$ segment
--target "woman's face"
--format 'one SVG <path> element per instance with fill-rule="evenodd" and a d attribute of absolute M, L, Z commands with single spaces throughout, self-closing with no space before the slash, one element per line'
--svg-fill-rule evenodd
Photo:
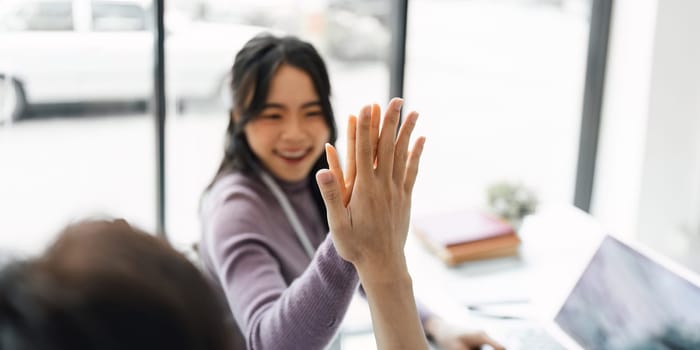
<path fill-rule="evenodd" d="M 275 176 L 286 181 L 298 181 L 306 178 L 323 151 L 325 143 L 329 141 L 330 131 L 324 117 L 319 97 L 316 93 L 311 79 L 304 71 L 286 64 L 280 66 L 272 79 L 266 103 L 261 113 L 246 124 L 244 131 L 251 149 L 267 169 Z"/>

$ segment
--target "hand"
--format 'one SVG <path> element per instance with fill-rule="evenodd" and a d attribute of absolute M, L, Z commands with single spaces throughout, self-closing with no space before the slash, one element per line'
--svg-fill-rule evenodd
<path fill-rule="evenodd" d="M 440 319 L 434 318 L 427 321 L 425 327 L 427 332 L 433 336 L 435 342 L 440 349 L 449 350 L 477 350 L 482 348 L 482 346 L 487 345 L 496 350 L 505 350 L 504 346 L 494 340 L 483 331 L 465 331 L 451 325 Z"/>
<path fill-rule="evenodd" d="M 339 158 L 334 147 L 327 148 L 327 157 L 330 169 L 340 182 L 344 205 L 348 206 L 352 193 L 356 176 L 356 152 L 357 122 L 358 118 L 351 114 L 348 119 L 347 136 L 347 160 L 345 177 L 341 168 Z M 372 158 L 376 168 L 376 160 L 381 110 L 377 104 L 364 106 L 359 115 L 370 114 L 370 144 L 372 148 Z"/>
<path fill-rule="evenodd" d="M 381 111 L 377 105 L 364 108 L 354 127 L 352 116 L 348 130 L 356 129 L 348 138 L 349 146 L 348 185 L 343 178 L 335 150 L 331 145 L 325 145 L 330 169 L 317 172 L 317 181 L 327 208 L 328 220 L 333 241 L 340 256 L 354 265 L 367 294 L 374 327 L 374 335 L 379 349 L 425 350 L 428 346 L 424 336 L 417 310 L 410 277 L 403 252 L 409 223 L 411 196 L 425 139 L 420 137 L 409 154 L 407 150 L 410 137 L 416 122 L 417 113 L 413 112 L 408 115 L 396 138 L 396 132 L 402 103 L 401 99 L 393 99 L 388 107 L 380 135 L 379 128 Z"/>
<path fill-rule="evenodd" d="M 411 196 L 418 170 L 418 166 L 425 139 L 420 137 L 409 154 L 408 149 L 409 140 L 418 115 L 415 111 L 408 114 L 396 138 L 396 133 L 402 100 L 393 98 L 386 112 L 380 134 L 378 126 L 380 110 L 377 105 L 364 109 L 358 119 L 354 140 L 349 138 L 349 149 L 354 149 L 356 176 L 353 187 L 341 185 L 342 174 L 337 176 L 339 170 L 336 151 L 331 145 L 326 146 L 329 163 L 335 171 L 321 170 L 317 175 L 317 180 L 326 205 L 328 209 L 328 219 L 332 238 L 341 257 L 358 267 L 363 266 L 404 261 L 403 250 L 409 225 Z M 351 194 L 344 199 L 342 188 L 352 188 Z M 349 199 L 347 207 L 343 201 Z M 348 166 L 352 168 L 352 160 Z"/>
<path fill-rule="evenodd" d="M 349 203 L 351 194 L 354 186 L 356 174 L 356 152 L 355 147 L 356 143 L 357 117 L 351 114 L 348 119 L 347 134 L 347 161 L 345 175 L 344 177 L 340 164 L 339 158 L 334 147 L 326 148 L 328 162 L 330 170 L 331 170 L 340 183 L 343 203 L 346 207 Z M 370 108 L 369 106 L 365 106 L 359 115 L 362 115 L 364 110 Z M 374 140 L 375 145 L 377 140 Z"/>

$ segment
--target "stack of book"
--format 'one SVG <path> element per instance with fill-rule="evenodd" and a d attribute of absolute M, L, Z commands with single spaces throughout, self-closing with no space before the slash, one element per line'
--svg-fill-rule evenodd
<path fill-rule="evenodd" d="M 461 211 L 415 219 L 413 226 L 413 232 L 425 245 L 448 265 L 452 266 L 467 261 L 516 255 L 521 242 L 514 229 L 509 223 L 490 214 L 480 211 Z"/>

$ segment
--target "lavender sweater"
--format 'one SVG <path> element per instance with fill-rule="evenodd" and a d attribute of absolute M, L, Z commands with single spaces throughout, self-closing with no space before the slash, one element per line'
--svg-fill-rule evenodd
<path fill-rule="evenodd" d="M 295 210 L 310 241 L 317 249 L 312 260 L 306 254 L 275 197 L 259 179 L 236 173 L 221 178 L 212 188 L 202 204 L 203 235 L 200 250 L 204 270 L 223 293 L 235 319 L 235 330 L 239 348 L 256 349 L 322 349 L 330 343 L 337 331 L 359 283 L 358 276 L 353 266 L 339 256 L 316 208 L 306 181 L 295 183 L 278 182 Z M 421 310 L 424 321 L 427 314 Z"/>

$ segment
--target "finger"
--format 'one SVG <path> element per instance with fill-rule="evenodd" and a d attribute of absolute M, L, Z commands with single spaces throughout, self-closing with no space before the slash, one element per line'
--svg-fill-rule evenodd
<path fill-rule="evenodd" d="M 408 194 L 412 193 L 415 182 L 417 175 L 419 166 L 420 158 L 424 148 L 425 141 L 426 141 L 425 137 L 420 137 L 415 143 L 413 148 L 410 153 L 408 157 L 406 168 L 406 173 L 404 183 L 404 189 Z"/>
<path fill-rule="evenodd" d="M 473 349 L 505 350 L 504 347 L 497 342 L 493 339 L 486 333 L 482 331 L 477 331 L 479 332 L 474 332 L 463 334 L 459 337 L 460 341 L 459 340 L 460 345 L 466 346 L 471 349 Z"/>
<path fill-rule="evenodd" d="M 355 181 L 346 183 L 345 191 L 346 195 L 344 202 L 344 205 L 347 207 L 351 201 L 354 188 L 354 182 Z"/>
<path fill-rule="evenodd" d="M 320 190 L 322 197 L 327 209 L 327 214 L 329 226 L 333 232 L 333 228 L 338 229 L 345 225 L 346 215 L 344 215 L 345 208 L 343 204 L 342 193 L 339 184 L 332 171 L 328 169 L 321 169 L 316 174 L 316 180 Z"/>
<path fill-rule="evenodd" d="M 346 192 L 345 205 L 347 206 L 351 198 L 355 180 L 356 172 L 356 139 L 357 117 L 351 114 L 348 120 L 347 141 L 347 152 L 345 177 L 346 183 L 345 181 Z"/>
<path fill-rule="evenodd" d="M 370 113 L 371 117 L 370 130 L 370 143 L 372 147 L 372 158 L 373 164 L 376 159 L 377 154 L 378 140 L 380 131 L 381 111 L 381 107 L 377 104 L 372 104 Z"/>
<path fill-rule="evenodd" d="M 373 167 L 372 147 L 370 142 L 370 125 L 371 121 L 370 108 L 368 107 L 363 108 L 358 119 L 356 137 L 356 171 L 358 180 L 369 178 L 372 173 Z"/>
<path fill-rule="evenodd" d="M 480 343 L 476 345 L 481 345 L 483 348 L 483 345 L 489 345 L 492 349 L 497 350 L 505 350 L 505 347 L 486 334 L 480 334 L 478 338 L 478 343 Z"/>
<path fill-rule="evenodd" d="M 389 172 L 393 170 L 394 154 L 394 146 L 401 108 L 403 104 L 403 100 L 399 98 L 395 98 L 390 101 L 386 111 L 381 131 L 380 138 L 378 142 L 377 165 L 377 172 L 389 178 L 393 175 Z"/>
<path fill-rule="evenodd" d="M 418 112 L 411 112 L 405 119 L 399 131 L 394 151 L 393 178 L 395 183 L 402 183 L 404 179 L 410 137 L 415 127 L 418 116 Z"/>
<path fill-rule="evenodd" d="M 346 197 L 347 197 L 345 181 L 339 159 L 335 147 L 328 143 L 326 143 L 325 147 L 326 155 L 328 162 L 330 170 L 334 175 L 339 182 L 343 201 L 345 204 Z"/>

